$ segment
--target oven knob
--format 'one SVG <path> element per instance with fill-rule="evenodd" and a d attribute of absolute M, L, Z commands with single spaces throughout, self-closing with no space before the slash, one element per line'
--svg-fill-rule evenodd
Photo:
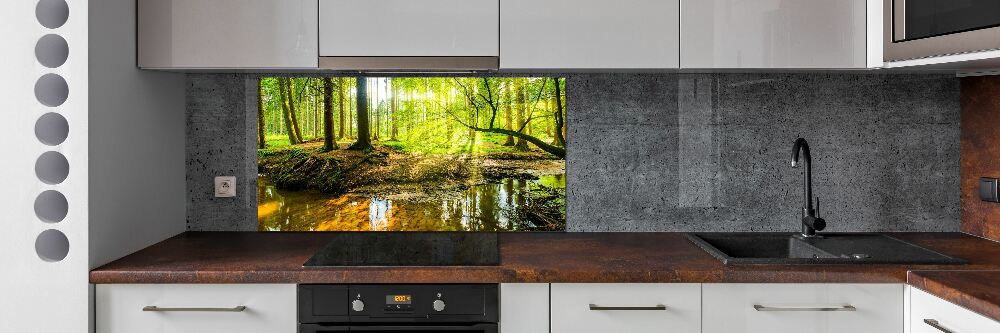
<path fill-rule="evenodd" d="M 354 311 L 359 312 L 363 311 L 364 309 L 364 303 L 362 300 L 358 299 L 353 301 L 352 300 L 351 306 Z"/>
<path fill-rule="evenodd" d="M 433 301 L 433 309 L 438 312 L 443 311 L 445 308 L 445 302 L 442 300 L 438 299 L 438 300 Z"/>

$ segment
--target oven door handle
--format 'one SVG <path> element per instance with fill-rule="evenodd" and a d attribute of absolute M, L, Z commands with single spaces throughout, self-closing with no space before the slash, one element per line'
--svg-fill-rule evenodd
<path fill-rule="evenodd" d="M 350 326 L 349 331 L 373 332 L 385 332 L 400 331 L 413 332 L 417 331 L 440 332 L 454 331 L 492 333 L 497 333 L 498 329 L 496 324 L 455 325 L 451 326 L 443 325 L 427 326 L 419 325 L 409 326 L 402 324 L 403 325 L 383 326 Z"/>

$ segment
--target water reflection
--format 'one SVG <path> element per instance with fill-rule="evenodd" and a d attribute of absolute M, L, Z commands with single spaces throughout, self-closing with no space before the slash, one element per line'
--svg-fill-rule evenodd
<path fill-rule="evenodd" d="M 538 208 L 538 193 L 558 192 L 565 188 L 565 178 L 563 174 L 543 176 L 536 180 L 505 179 L 499 182 L 473 186 L 459 193 L 436 195 L 397 195 L 388 197 L 351 195 L 334 196 L 317 192 L 278 190 L 262 175 L 258 180 L 258 211 L 259 229 L 267 231 L 501 231 L 530 229 L 546 229 L 543 215 L 555 213 L 565 215 L 564 194 L 545 201 L 544 209 Z"/>

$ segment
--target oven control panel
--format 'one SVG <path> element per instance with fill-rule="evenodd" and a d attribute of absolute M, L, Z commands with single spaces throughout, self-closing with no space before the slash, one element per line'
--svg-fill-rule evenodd
<path fill-rule="evenodd" d="M 365 285 L 304 284 L 299 286 L 299 296 L 300 322 L 305 323 L 314 322 L 321 323 L 328 322 L 358 323 L 377 322 L 421 322 L 425 321 L 466 322 L 490 322 L 498 318 L 499 299 L 498 284 L 486 284 L 436 285 L 431 284 L 393 285 Z"/>

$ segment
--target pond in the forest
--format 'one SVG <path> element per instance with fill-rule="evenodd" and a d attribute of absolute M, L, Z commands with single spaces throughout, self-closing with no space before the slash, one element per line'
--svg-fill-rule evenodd
<path fill-rule="evenodd" d="M 565 226 L 565 174 L 544 175 L 535 180 L 505 179 L 496 182 L 471 186 L 463 190 L 445 194 L 412 196 L 398 194 L 389 196 L 348 194 L 334 195 L 311 191 L 294 191 L 278 189 L 263 176 L 258 177 L 258 211 L 259 229 L 263 231 L 502 231 L 525 230 L 563 230 Z"/>

